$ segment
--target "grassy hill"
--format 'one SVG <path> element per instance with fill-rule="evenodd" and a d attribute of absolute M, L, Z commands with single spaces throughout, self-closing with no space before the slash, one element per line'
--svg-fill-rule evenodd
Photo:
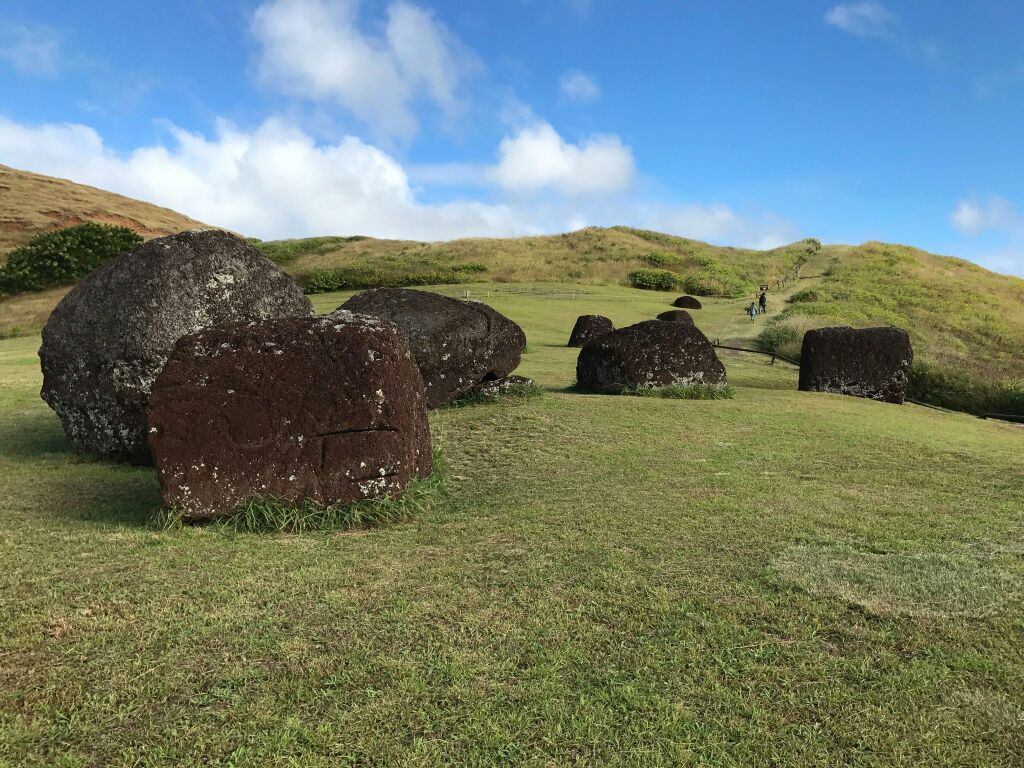
<path fill-rule="evenodd" d="M 917 357 L 924 367 L 968 377 L 972 381 L 1024 383 L 1024 280 L 994 273 L 963 260 L 935 255 L 905 246 L 876 243 L 816 248 L 814 241 L 803 241 L 769 251 L 720 247 L 694 240 L 624 227 L 586 229 L 561 235 L 507 239 L 471 239 L 440 243 L 424 243 L 363 238 L 319 238 L 261 243 L 266 253 L 312 290 L 334 287 L 357 288 L 380 284 L 453 283 L 484 279 L 498 283 L 530 281 L 566 281 L 582 285 L 626 284 L 632 271 L 644 269 L 670 270 L 681 277 L 680 291 L 731 298 L 738 321 L 759 283 L 772 284 L 770 327 L 759 338 L 763 346 L 797 358 L 804 330 L 843 323 L 854 326 L 895 325 L 909 330 Z"/>
<path fill-rule="evenodd" d="M 454 296 L 468 290 L 523 325 L 530 342 L 520 370 L 547 390 L 540 398 L 432 412 L 431 431 L 449 466 L 448 477 L 428 508 L 406 523 L 371 530 L 297 535 L 240 534 L 217 528 L 162 529 L 148 524 L 160 501 L 152 470 L 98 462 L 69 453 L 58 420 L 39 399 L 38 335 L 0 341 L 0 553 L 0 765 L 527 765 L 636 766 L 705 765 L 1012 766 L 1024 752 L 1024 661 L 1019 648 L 1024 625 L 1024 428 L 934 410 L 795 391 L 796 369 L 746 354 L 723 355 L 735 399 L 693 402 L 571 393 L 577 351 L 564 346 L 577 314 L 601 313 L 620 326 L 655 316 L 671 296 L 621 286 L 470 284 L 437 289 Z M 745 324 L 733 300 L 715 299 L 693 316 L 708 335 L 750 339 L 762 326 Z M 346 294 L 313 296 L 318 312 L 336 308 Z"/>
<path fill-rule="evenodd" d="M 40 233 L 87 222 L 113 224 L 128 227 L 146 238 L 156 237 L 206 225 L 174 211 L 113 193 L 62 179 L 44 176 L 0 165 L 0 263 L 8 252 Z"/>
<path fill-rule="evenodd" d="M 809 240 L 768 251 L 715 246 L 695 240 L 627 227 L 592 227 L 557 235 L 498 239 L 475 238 L 441 242 L 394 241 L 361 237 L 300 239 L 259 243 L 266 253 L 301 281 L 309 284 L 318 276 L 334 274 L 353 283 L 374 282 L 394 282 L 407 277 L 445 275 L 458 279 L 461 271 L 464 280 L 483 279 L 497 283 L 555 281 L 608 285 L 623 283 L 631 271 L 642 269 L 664 269 L 686 276 L 700 277 L 711 292 L 721 295 L 740 295 L 754 290 L 759 281 L 775 281 L 792 272 L 800 255 L 806 252 Z M 445 281 L 425 279 L 424 284 Z"/>
<path fill-rule="evenodd" d="M 767 251 L 716 246 L 690 239 L 626 227 L 592 228 L 559 235 L 502 239 L 466 239 L 447 242 L 395 241 L 357 236 L 254 242 L 312 293 L 386 285 L 460 284 L 473 281 L 507 284 L 543 281 L 570 282 L 579 286 L 629 284 L 637 271 L 654 271 L 677 283 L 679 291 L 730 299 L 739 324 L 743 309 L 761 283 L 772 284 L 770 325 L 758 340 L 764 347 L 796 356 L 804 330 L 823 325 L 847 324 L 858 326 L 893 324 L 909 330 L 917 357 L 915 395 L 933 402 L 976 411 L 1009 409 L 1024 412 L 1024 280 L 996 274 L 959 259 L 933 255 L 907 246 L 868 243 L 858 246 L 823 246 L 810 239 Z M 33 221 L 36 229 L 93 216 L 98 220 L 133 223 L 151 235 L 198 224 L 174 213 L 78 185 L 0 168 L 0 184 L 23 191 L 21 196 L 7 194 L 0 231 L 21 236 L 11 221 Z M 0 336 L 33 333 L 41 327 L 65 288 L 0 301 Z"/>

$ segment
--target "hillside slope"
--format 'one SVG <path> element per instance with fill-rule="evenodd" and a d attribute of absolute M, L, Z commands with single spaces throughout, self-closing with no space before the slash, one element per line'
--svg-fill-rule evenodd
<path fill-rule="evenodd" d="M 126 226 L 147 239 L 207 225 L 171 210 L 110 192 L 65 180 L 36 174 L 0 165 L 0 261 L 12 250 L 38 234 L 86 222 L 93 222 Z"/>
<path fill-rule="evenodd" d="M 591 227 L 563 234 L 512 238 L 473 238 L 441 242 L 384 240 L 362 237 L 331 237 L 267 242 L 260 245 L 267 254 L 303 282 L 318 274 L 337 272 L 358 279 L 383 279 L 419 272 L 444 272 L 467 265 L 483 279 L 495 282 L 567 281 L 582 284 L 619 284 L 626 280 L 628 272 L 639 269 L 667 269 L 683 275 L 703 273 L 721 290 L 725 294 L 752 291 L 758 282 L 776 280 L 793 271 L 799 255 L 806 253 L 810 240 L 767 251 L 717 246 L 696 240 L 626 227 Z"/>
<path fill-rule="evenodd" d="M 837 247 L 822 249 L 829 261 L 821 278 L 813 287 L 793 294 L 782 313 L 761 337 L 765 345 L 790 356 L 797 356 L 804 332 L 810 328 L 842 324 L 855 326 L 892 325 L 909 330 L 918 360 L 948 370 L 966 372 L 979 379 L 1024 382 L 1024 280 L 987 271 L 979 266 L 959 259 L 934 255 L 908 246 L 869 242 L 853 248 Z"/>

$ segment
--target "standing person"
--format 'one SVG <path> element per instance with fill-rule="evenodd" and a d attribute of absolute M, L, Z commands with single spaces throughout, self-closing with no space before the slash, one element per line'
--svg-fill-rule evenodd
<path fill-rule="evenodd" d="M 755 320 L 757 313 L 757 305 L 752 301 L 747 309 L 747 313 L 752 324 Z"/>
<path fill-rule="evenodd" d="M 767 300 L 765 291 L 761 291 L 759 298 L 759 306 L 761 315 L 766 313 L 766 308 Z"/>

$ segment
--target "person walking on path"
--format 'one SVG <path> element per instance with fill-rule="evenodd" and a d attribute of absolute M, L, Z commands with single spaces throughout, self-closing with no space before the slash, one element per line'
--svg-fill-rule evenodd
<path fill-rule="evenodd" d="M 766 311 L 766 307 L 767 303 L 766 292 L 762 291 L 759 297 L 759 305 L 760 313 L 765 315 Z"/>
<path fill-rule="evenodd" d="M 752 301 L 747 309 L 747 313 L 752 324 L 755 320 L 757 313 L 757 305 Z"/>

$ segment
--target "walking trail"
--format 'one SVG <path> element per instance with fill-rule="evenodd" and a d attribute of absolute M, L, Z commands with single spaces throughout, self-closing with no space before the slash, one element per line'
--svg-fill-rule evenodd
<path fill-rule="evenodd" d="M 725 313 L 708 324 L 706 335 L 713 340 L 717 338 L 721 344 L 730 346 L 753 347 L 756 338 L 764 329 L 768 321 L 776 314 L 782 312 L 788 299 L 798 291 L 816 286 L 821 283 L 823 273 L 837 255 L 821 251 L 801 268 L 802 276 L 778 290 L 768 292 L 768 314 L 758 316 L 752 324 L 746 313 L 746 308 L 752 300 L 756 302 L 756 296 L 741 299 L 731 300 Z"/>

